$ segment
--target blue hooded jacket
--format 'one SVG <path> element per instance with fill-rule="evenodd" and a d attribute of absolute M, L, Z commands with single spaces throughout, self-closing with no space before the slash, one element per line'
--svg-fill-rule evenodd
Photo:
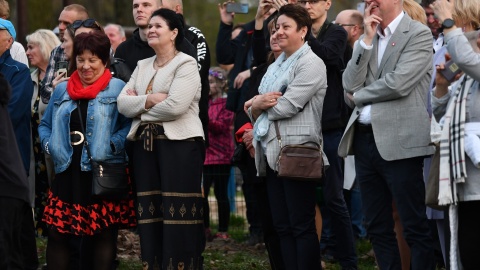
<path fill-rule="evenodd" d="M 8 104 L 8 109 L 13 127 L 17 143 L 19 149 L 23 164 L 28 175 L 30 163 L 31 139 L 31 100 L 33 93 L 33 84 L 28 67 L 24 64 L 14 60 L 10 54 L 10 50 L 6 50 L 0 57 L 0 71 L 11 86 L 12 92 L 10 100 Z"/>

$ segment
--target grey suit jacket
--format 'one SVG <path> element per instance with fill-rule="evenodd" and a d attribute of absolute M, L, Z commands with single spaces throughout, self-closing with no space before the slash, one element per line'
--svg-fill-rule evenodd
<path fill-rule="evenodd" d="M 432 38 L 430 30 L 422 24 L 412 20 L 406 13 L 390 39 L 379 67 L 377 62 L 378 36 L 373 40 L 374 49 L 366 50 L 357 42 L 354 48 L 352 57 L 343 75 L 343 85 L 346 93 L 355 94 L 354 101 L 356 105 L 339 146 L 338 154 L 343 157 L 353 154 L 353 142 L 355 130 L 355 122 L 364 106 L 371 104 L 371 118 L 373 131 L 377 148 L 383 159 L 391 161 L 419 156 L 429 155 L 434 152 L 434 147 L 430 143 L 430 120 L 427 111 L 427 95 L 432 69 Z"/>
<path fill-rule="evenodd" d="M 321 124 L 323 103 L 326 92 L 327 83 L 326 76 L 326 68 L 323 61 L 310 50 L 298 60 L 290 74 L 291 80 L 284 95 L 278 99 L 278 104 L 267 110 L 268 117 L 272 122 L 267 133 L 266 138 L 267 144 L 265 153 L 261 146 L 261 142 L 257 141 L 254 145 L 255 149 L 255 160 L 257 171 L 259 176 L 265 176 L 266 172 L 266 161 L 273 170 L 277 171 L 277 161 L 280 149 L 277 139 L 273 121 L 278 121 L 279 128 L 282 139 L 282 145 L 301 144 L 308 142 L 316 142 L 319 146 L 323 144 L 321 129 Z M 328 161 L 325 155 L 322 151 L 325 166 L 328 166 Z M 251 112 L 249 115 L 252 120 Z"/>

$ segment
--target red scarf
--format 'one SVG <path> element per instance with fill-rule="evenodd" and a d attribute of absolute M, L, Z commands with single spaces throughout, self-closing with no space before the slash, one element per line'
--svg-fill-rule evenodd
<path fill-rule="evenodd" d="M 86 87 L 84 87 L 81 81 L 77 70 L 70 77 L 67 84 L 67 90 L 69 95 L 73 100 L 86 99 L 95 99 L 98 93 L 106 88 L 112 77 L 109 69 L 105 69 L 103 75 L 92 84 Z"/>

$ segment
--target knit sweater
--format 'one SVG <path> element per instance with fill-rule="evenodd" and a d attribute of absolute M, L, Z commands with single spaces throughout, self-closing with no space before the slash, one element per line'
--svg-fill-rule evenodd
<path fill-rule="evenodd" d="M 152 123 L 162 124 L 164 128 L 166 137 L 172 140 L 181 140 L 194 137 L 204 137 L 201 121 L 198 115 L 199 111 L 198 103 L 200 99 L 201 91 L 201 84 L 196 61 L 195 59 L 181 52 L 179 52 L 170 63 L 156 71 L 153 67 L 156 56 L 139 61 L 138 65 L 134 71 L 130 80 L 123 89 L 118 98 L 117 103 L 119 112 L 126 116 L 133 119 L 132 125 L 129 133 L 126 138 L 134 141 L 136 132 L 141 124 Z M 148 85 L 154 76 L 153 87 L 153 93 L 168 93 L 168 98 L 149 109 L 145 109 L 145 104 L 147 99 L 146 90 Z M 126 90 L 133 89 L 137 91 L 137 96 L 128 96 Z"/>

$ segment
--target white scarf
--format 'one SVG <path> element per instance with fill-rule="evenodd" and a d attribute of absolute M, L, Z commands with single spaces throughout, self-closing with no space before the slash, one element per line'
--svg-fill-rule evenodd
<path fill-rule="evenodd" d="M 306 43 L 288 58 L 287 59 L 284 51 L 275 61 L 275 62 L 270 65 L 266 73 L 263 77 L 259 87 L 259 93 L 264 94 L 269 92 L 278 91 L 284 86 L 288 86 L 293 76 L 290 75 L 296 65 L 298 59 L 310 50 L 310 46 Z M 268 118 L 268 114 L 264 111 L 257 119 L 254 125 L 253 132 L 254 137 L 257 141 L 261 141 L 268 132 L 271 122 Z"/>
<path fill-rule="evenodd" d="M 448 106 L 444 117 L 444 121 L 440 143 L 440 165 L 439 188 L 439 205 L 457 204 L 456 184 L 465 182 L 467 177 L 465 158 L 464 138 L 465 134 L 466 104 L 468 94 L 472 85 L 476 81 L 465 74 L 461 82 L 456 88 L 451 101 Z"/>

